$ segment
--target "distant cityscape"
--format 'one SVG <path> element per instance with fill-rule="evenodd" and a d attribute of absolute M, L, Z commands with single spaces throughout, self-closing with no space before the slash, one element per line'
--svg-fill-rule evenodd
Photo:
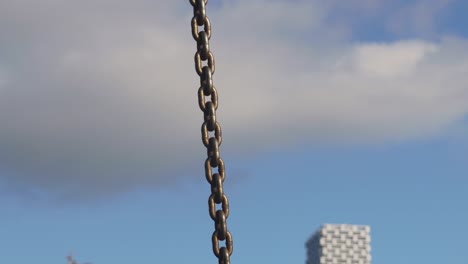
<path fill-rule="evenodd" d="M 368 226 L 341 224 L 325 224 L 315 232 L 305 245 L 307 250 L 306 264 L 371 264 L 370 227 Z"/>
<path fill-rule="evenodd" d="M 305 244 L 307 254 L 305 264 L 371 264 L 371 248 L 370 227 L 365 225 L 335 224 L 324 224 L 315 232 Z M 67 258 L 69 264 L 78 264 L 70 254 Z M 90 264 L 89 262 L 83 264 Z"/>

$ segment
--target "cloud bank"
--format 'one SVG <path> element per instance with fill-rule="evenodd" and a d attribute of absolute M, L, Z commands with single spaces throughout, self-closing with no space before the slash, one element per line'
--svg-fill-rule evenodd
<path fill-rule="evenodd" d="M 59 199 L 109 196 L 141 187 L 155 188 L 173 183 L 194 171 L 202 173 L 202 164 L 205 154 L 200 135 L 200 127 L 204 116 L 198 108 L 196 94 L 199 82 L 192 63 L 196 45 L 189 32 L 192 9 L 188 3 L 145 1 L 83 1 L 79 2 L 12 0 L 0 3 L 0 159 L 1 179 L 4 185 L 20 193 L 38 190 Z M 254 1 L 227 1 L 207 10 L 214 26 L 211 45 L 217 64 L 214 82 L 220 94 L 218 117 L 224 136 L 222 152 L 231 155 L 252 155 L 274 148 L 308 144 L 376 144 L 425 138 L 437 135 L 460 123 L 468 112 L 468 44 L 466 39 L 454 37 L 441 37 L 436 41 L 411 38 L 379 43 L 351 41 L 352 28 L 329 20 L 335 9 L 334 4 L 326 6 L 317 1 Z M 366 5 L 370 14 L 379 8 L 380 1 L 356 1 L 357 4 Z"/>

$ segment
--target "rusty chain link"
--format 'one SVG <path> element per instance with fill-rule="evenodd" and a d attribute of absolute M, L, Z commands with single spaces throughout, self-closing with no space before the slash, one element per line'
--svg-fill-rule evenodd
<path fill-rule="evenodd" d="M 215 230 L 212 235 L 212 241 L 213 253 L 218 259 L 218 264 L 230 264 L 230 257 L 233 251 L 233 242 L 231 233 L 227 230 L 227 219 L 229 215 L 229 202 L 227 196 L 224 194 L 223 183 L 225 179 L 225 165 L 220 155 L 219 148 L 222 142 L 222 136 L 221 127 L 216 118 L 216 111 L 218 108 L 218 94 L 216 89 L 213 84 L 212 76 L 215 71 L 215 63 L 213 54 L 210 50 L 209 41 L 211 37 L 211 24 L 206 12 L 205 7 L 209 0 L 188 0 L 194 9 L 194 15 L 191 21 L 192 35 L 197 43 L 197 51 L 195 54 L 195 69 L 200 78 L 200 87 L 198 91 L 198 101 L 200 109 L 204 112 L 204 121 L 201 128 L 202 141 L 207 150 L 207 158 L 205 162 L 205 175 L 207 180 L 211 186 L 211 194 L 208 200 L 209 214 L 214 222 Z M 225 241 L 225 245 L 220 247 L 220 241 Z M 213 174 L 213 168 L 217 168 L 217 172 Z M 207 61 L 207 65 L 203 65 L 202 61 Z M 209 95 L 211 101 L 205 100 Z M 202 25 L 204 30 L 198 31 Z M 210 132 L 214 132 L 214 135 L 210 136 Z M 219 210 L 215 205 L 220 205 Z"/>

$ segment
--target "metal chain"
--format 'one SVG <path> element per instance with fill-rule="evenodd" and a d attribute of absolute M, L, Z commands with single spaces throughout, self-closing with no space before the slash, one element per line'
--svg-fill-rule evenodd
<path fill-rule="evenodd" d="M 225 178 L 225 169 L 224 162 L 220 155 L 219 148 L 222 142 L 222 136 L 221 127 L 216 118 L 216 111 L 218 107 L 218 93 L 214 86 L 212 77 L 215 71 L 215 67 L 214 56 L 210 50 L 209 41 L 211 37 L 211 25 L 205 7 L 209 0 L 189 0 L 194 9 L 194 15 L 191 21 L 192 35 L 197 43 L 197 51 L 195 54 L 195 69 L 200 78 L 200 87 L 198 91 L 198 100 L 200 109 L 204 112 L 204 121 L 201 128 L 202 141 L 207 150 L 207 158 L 205 162 L 205 175 L 207 180 L 211 186 L 211 194 L 208 200 L 209 214 L 214 222 L 215 230 L 212 235 L 212 246 L 214 255 L 218 258 L 219 264 L 230 264 L 230 257 L 233 251 L 233 240 L 231 234 L 227 228 L 227 219 L 229 215 L 229 201 L 223 190 L 223 185 Z M 225 245 L 220 247 L 220 241 L 225 241 Z M 207 65 L 203 66 L 201 61 L 207 61 Z M 200 26 L 204 26 L 204 30 L 198 31 Z M 213 168 L 217 168 L 217 172 L 213 174 Z M 211 101 L 204 100 L 208 95 Z M 214 135 L 210 136 L 210 132 L 214 132 Z M 220 205 L 220 209 L 215 208 Z"/>

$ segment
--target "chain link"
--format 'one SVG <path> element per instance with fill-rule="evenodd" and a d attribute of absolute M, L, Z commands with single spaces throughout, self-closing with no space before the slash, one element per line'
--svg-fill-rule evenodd
<path fill-rule="evenodd" d="M 198 100 L 199 106 L 204 114 L 204 121 L 201 128 L 202 141 L 207 150 L 207 158 L 205 162 L 205 175 L 207 180 L 211 186 L 211 194 L 208 200 L 209 215 L 214 222 L 215 230 L 212 235 L 212 241 L 213 253 L 218 259 L 218 264 L 230 264 L 230 257 L 233 251 L 233 242 L 231 233 L 227 230 L 227 219 L 229 215 L 229 202 L 227 197 L 224 192 L 223 184 L 225 179 L 225 165 L 220 155 L 219 148 L 222 142 L 222 136 L 221 127 L 216 118 L 216 111 L 218 108 L 218 94 L 216 89 L 213 84 L 212 76 L 215 72 L 215 64 L 214 57 L 210 49 L 209 41 L 211 37 L 211 24 L 206 12 L 206 6 L 209 0 L 188 0 L 194 9 L 194 15 L 191 21 L 192 35 L 197 44 L 197 51 L 194 58 L 195 62 L 195 69 L 200 78 L 200 87 L 198 91 Z M 224 241 L 225 245 L 220 247 L 220 241 Z M 205 101 L 209 95 L 211 101 Z M 213 168 L 217 168 L 217 172 L 213 173 Z M 203 61 L 207 61 L 207 65 L 203 65 Z M 200 26 L 203 26 L 203 30 L 199 31 Z M 210 136 L 211 131 L 214 135 Z"/>

